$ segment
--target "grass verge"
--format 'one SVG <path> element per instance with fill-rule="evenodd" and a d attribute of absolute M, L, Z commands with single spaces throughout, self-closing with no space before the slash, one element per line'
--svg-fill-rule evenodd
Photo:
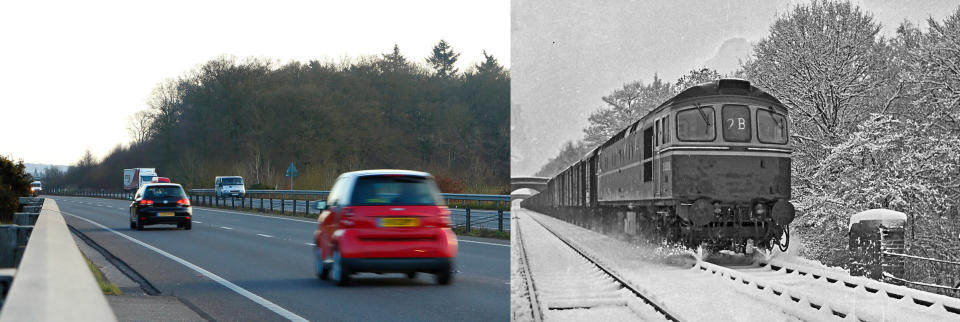
<path fill-rule="evenodd" d="M 458 235 L 463 236 L 467 236 L 487 238 L 491 238 L 505 240 L 510 240 L 510 235 L 509 231 L 504 231 L 502 232 L 494 230 L 478 229 L 473 229 L 468 232 L 465 227 L 455 227 L 451 229 Z"/>
<path fill-rule="evenodd" d="M 103 275 L 99 268 L 95 265 L 84 255 L 84 258 L 87 264 L 95 278 L 100 288 L 104 295 L 122 295 L 122 291 L 114 284 L 106 280 Z"/>

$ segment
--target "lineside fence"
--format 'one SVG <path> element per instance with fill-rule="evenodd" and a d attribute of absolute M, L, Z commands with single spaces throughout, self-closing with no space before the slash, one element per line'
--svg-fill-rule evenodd
<path fill-rule="evenodd" d="M 861 275 L 884 282 L 956 298 L 960 298 L 960 262 L 920 256 L 913 254 L 909 254 L 906 246 L 905 231 L 906 216 L 902 215 L 899 219 L 894 219 L 878 217 L 851 223 L 850 234 L 850 242 L 848 250 L 837 250 L 841 252 L 846 251 L 847 264 L 852 275 Z"/>
<path fill-rule="evenodd" d="M 325 201 L 329 191 L 321 190 L 246 190 L 245 195 L 234 197 L 217 195 L 214 189 L 192 189 L 187 191 L 192 204 L 214 207 L 249 210 L 312 218 L 316 218 L 321 211 L 316 209 L 317 201 Z M 446 193 L 442 195 L 451 211 L 451 219 L 453 227 L 461 227 L 467 231 L 478 229 L 505 232 L 510 230 L 509 210 L 510 195 L 461 194 Z M 45 194 L 120 199 L 127 200 L 133 197 L 133 192 L 69 190 L 54 188 L 44 192 Z"/>

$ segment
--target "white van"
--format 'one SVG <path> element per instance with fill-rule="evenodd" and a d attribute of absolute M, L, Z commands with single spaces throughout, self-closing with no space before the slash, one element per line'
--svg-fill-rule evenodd
<path fill-rule="evenodd" d="M 245 193 L 245 188 L 242 176 L 217 176 L 215 180 L 215 186 L 214 186 L 216 197 L 223 197 L 228 196 L 237 197 L 243 197 Z"/>

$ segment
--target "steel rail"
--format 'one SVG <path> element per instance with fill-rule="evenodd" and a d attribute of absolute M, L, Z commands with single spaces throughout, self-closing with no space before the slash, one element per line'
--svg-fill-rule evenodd
<path fill-rule="evenodd" d="M 663 315 L 667 320 L 676 322 L 683 321 L 678 315 L 670 311 L 663 305 L 655 302 L 647 295 L 632 286 L 624 279 L 611 270 L 602 265 L 590 255 L 576 246 L 567 239 L 558 234 L 533 216 L 527 216 L 535 221 L 548 232 L 572 249 L 589 262 L 595 266 L 614 280 L 642 300 L 646 304 L 650 306 L 656 311 Z"/>
<path fill-rule="evenodd" d="M 518 250 L 520 258 L 520 272 L 524 277 L 529 296 L 530 306 L 534 321 L 543 321 L 543 314 L 536 291 L 536 286 L 531 272 L 528 258 L 523 243 L 521 229 L 516 222 L 516 237 Z M 517 221 L 521 219 L 517 217 L 513 219 Z"/>

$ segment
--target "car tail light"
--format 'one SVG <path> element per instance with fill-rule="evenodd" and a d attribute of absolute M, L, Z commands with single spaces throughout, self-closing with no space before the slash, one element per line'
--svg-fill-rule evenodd
<path fill-rule="evenodd" d="M 452 222 L 449 209 L 445 208 L 444 207 L 441 211 L 440 216 L 440 223 L 441 221 L 440 227 L 443 228 L 448 228 L 452 226 Z"/>
<path fill-rule="evenodd" d="M 448 213 L 440 217 L 441 221 L 440 228 L 448 228 L 452 225 L 452 221 Z"/>
<path fill-rule="evenodd" d="M 155 203 L 151 200 L 144 199 L 139 201 L 139 205 L 143 206 L 152 205 Z"/>
<path fill-rule="evenodd" d="M 190 206 L 190 200 L 186 198 L 184 198 L 179 200 L 178 199 L 177 204 L 179 206 Z"/>

